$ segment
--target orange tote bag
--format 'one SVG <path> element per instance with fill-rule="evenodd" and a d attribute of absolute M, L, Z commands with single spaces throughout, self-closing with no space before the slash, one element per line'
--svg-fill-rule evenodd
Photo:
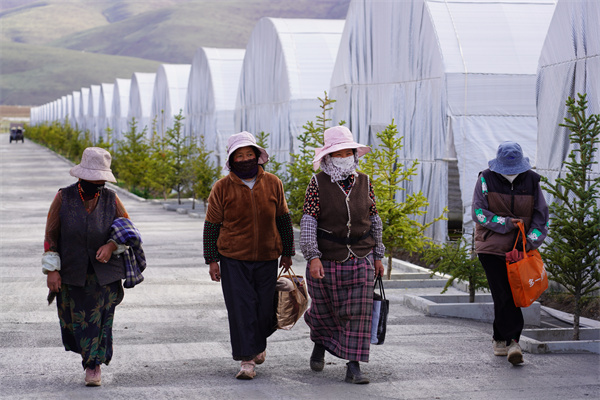
<path fill-rule="evenodd" d="M 523 259 L 513 263 L 506 262 L 509 282 L 511 289 L 515 306 L 520 307 L 529 307 L 548 287 L 548 277 L 539 251 L 537 249 L 523 252 Z M 515 249 L 520 235 L 522 237 L 523 249 L 525 249 L 526 243 L 525 233 L 523 223 L 516 223 L 520 231 L 513 249 Z"/>

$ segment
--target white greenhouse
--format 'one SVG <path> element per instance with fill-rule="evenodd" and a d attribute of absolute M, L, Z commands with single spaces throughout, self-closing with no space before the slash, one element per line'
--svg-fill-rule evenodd
<path fill-rule="evenodd" d="M 201 47 L 196 52 L 192 61 L 184 113 L 185 117 L 186 135 L 197 138 L 204 136 L 205 149 L 212 152 L 212 161 L 219 166 L 224 165 L 227 152 L 226 148 L 228 137 L 235 133 L 234 124 L 234 114 L 237 91 L 245 50 L 241 49 L 222 49 Z"/>
<path fill-rule="evenodd" d="M 255 134 L 264 132 L 269 134 L 268 149 L 270 155 L 280 161 L 290 161 L 290 153 L 297 150 L 295 139 L 302 130 L 307 121 L 313 121 L 320 112 L 318 97 L 322 97 L 329 88 L 332 73 L 344 25 L 344 20 L 281 19 L 271 18 L 262 18 L 255 26 L 247 45 L 240 79 L 235 112 L 235 131 L 245 130 Z"/>
<path fill-rule="evenodd" d="M 174 117 L 180 113 L 183 115 L 187 93 L 188 82 L 191 68 L 191 64 L 161 64 L 157 70 L 152 99 L 151 118 L 156 121 L 156 128 L 159 135 L 163 137 L 167 130 L 173 127 L 174 121 Z"/>
<path fill-rule="evenodd" d="M 83 132 L 88 129 L 88 106 L 89 102 L 90 88 L 81 88 L 80 93 L 81 91 L 80 101 L 79 114 L 77 118 L 79 129 Z"/>
<path fill-rule="evenodd" d="M 99 85 L 91 85 L 89 91 L 88 108 L 86 121 L 86 128 L 90 133 L 90 138 L 94 144 L 97 142 L 99 137 L 98 121 L 99 105 L 101 86 Z"/>
<path fill-rule="evenodd" d="M 538 149 L 536 161 L 538 172 L 552 181 L 559 177 L 563 161 L 567 160 L 572 147 L 569 143 L 569 131 L 560 125 L 568 115 L 565 103 L 568 97 L 578 99 L 577 93 L 587 93 L 587 115 L 600 113 L 600 3 L 596 0 L 580 0 L 576 2 L 559 0 L 544 44 L 539 62 L 537 93 L 538 139 Z M 592 169 L 595 179 L 600 175 L 600 164 L 594 164 Z M 596 152 L 595 160 L 600 162 L 600 155 Z"/>
<path fill-rule="evenodd" d="M 81 91 L 73 91 L 72 94 L 72 112 L 69 118 L 70 118 L 70 124 L 73 129 L 77 129 L 79 128 L 78 123 L 78 118 L 80 113 L 81 99 Z"/>
<path fill-rule="evenodd" d="M 394 120 L 404 145 L 398 160 L 406 166 L 418 159 L 418 173 L 399 195 L 421 191 L 429 200 L 428 214 L 420 221 L 429 223 L 449 205 L 449 217 L 457 228 L 471 229 L 470 204 L 478 172 L 486 168 L 488 160 L 494 158 L 499 143 L 506 140 L 515 140 L 521 144 L 526 155 L 535 160 L 537 135 L 535 90 L 537 66 L 543 43 L 555 6 L 555 1 L 507 0 L 451 0 L 377 1 L 353 0 L 350 5 L 343 37 L 331 82 L 331 96 L 334 100 L 333 121 L 345 120 L 359 142 L 377 146 L 376 135 Z M 438 241 L 446 240 L 448 226 L 447 222 L 438 222 L 426 233 Z"/>
<path fill-rule="evenodd" d="M 114 84 L 110 83 L 101 83 L 101 89 L 99 99 L 99 105 L 97 121 L 96 120 L 97 125 L 98 139 L 102 138 L 103 141 L 107 141 L 107 129 L 111 128 L 112 118 L 112 104 L 113 100 Z"/>
<path fill-rule="evenodd" d="M 123 139 L 123 132 L 128 131 L 128 120 L 127 120 L 129 105 L 129 97 L 130 93 L 131 79 L 123 79 L 117 78 L 114 83 L 114 87 L 112 105 L 112 119 L 111 126 L 113 130 L 113 140 L 118 141 Z"/>
<path fill-rule="evenodd" d="M 156 75 L 155 73 L 146 73 L 136 72 L 132 74 L 131 81 L 128 112 L 127 117 L 127 121 L 130 122 L 135 119 L 137 125 L 137 129 L 141 132 L 145 129 L 147 138 L 151 138 L 152 122 L 151 116 L 152 102 L 152 96 L 154 87 L 154 83 Z"/>

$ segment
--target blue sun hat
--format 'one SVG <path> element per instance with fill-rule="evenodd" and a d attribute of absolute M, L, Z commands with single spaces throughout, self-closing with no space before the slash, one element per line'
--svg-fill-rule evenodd
<path fill-rule="evenodd" d="M 523 157 L 523 152 L 521 147 L 518 143 L 510 141 L 505 141 L 499 145 L 497 152 L 496 158 L 489 161 L 488 164 L 490 170 L 497 173 L 507 175 L 514 175 L 519 174 L 531 169 L 528 157 Z"/>

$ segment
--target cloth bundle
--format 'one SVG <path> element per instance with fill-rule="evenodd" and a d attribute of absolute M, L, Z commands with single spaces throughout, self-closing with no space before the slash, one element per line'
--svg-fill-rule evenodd
<path fill-rule="evenodd" d="M 125 245 L 129 247 L 123 254 L 125 265 L 125 281 L 123 285 L 126 288 L 132 288 L 137 284 L 141 283 L 144 279 L 142 273 L 146 267 L 146 261 L 144 252 L 142 248 L 142 240 L 139 231 L 129 219 L 120 217 L 114 220 L 111 226 L 110 238 L 120 245 Z"/>

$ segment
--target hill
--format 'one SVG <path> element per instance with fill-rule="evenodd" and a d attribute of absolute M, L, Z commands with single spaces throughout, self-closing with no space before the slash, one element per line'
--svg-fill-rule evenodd
<path fill-rule="evenodd" d="M 198 47 L 244 48 L 257 21 L 263 17 L 345 19 L 350 0 L 156 0 L 149 1 L 129 0 L 107 0 L 103 1 L 73 0 L 66 2 L 62 0 L 3 0 L 0 10 L 0 24 L 3 28 L 0 33 L 0 104 L 15 105 L 40 105 L 85 86 L 101 82 L 111 82 L 117 77 L 129 77 L 133 71 L 155 72 L 159 61 L 163 63 L 190 63 Z M 97 54 L 132 57 L 137 59 L 119 57 L 96 59 Z M 149 65 L 146 60 L 154 60 Z"/>
<path fill-rule="evenodd" d="M 0 84 L 1 104 L 8 105 L 40 105 L 56 99 L 92 84 L 107 83 L 113 83 L 116 78 L 130 78 L 133 72 L 155 72 L 160 63 L 156 61 L 127 57 L 88 53 L 51 47 L 24 44 L 1 42 L 2 56 L 0 60 Z"/>

